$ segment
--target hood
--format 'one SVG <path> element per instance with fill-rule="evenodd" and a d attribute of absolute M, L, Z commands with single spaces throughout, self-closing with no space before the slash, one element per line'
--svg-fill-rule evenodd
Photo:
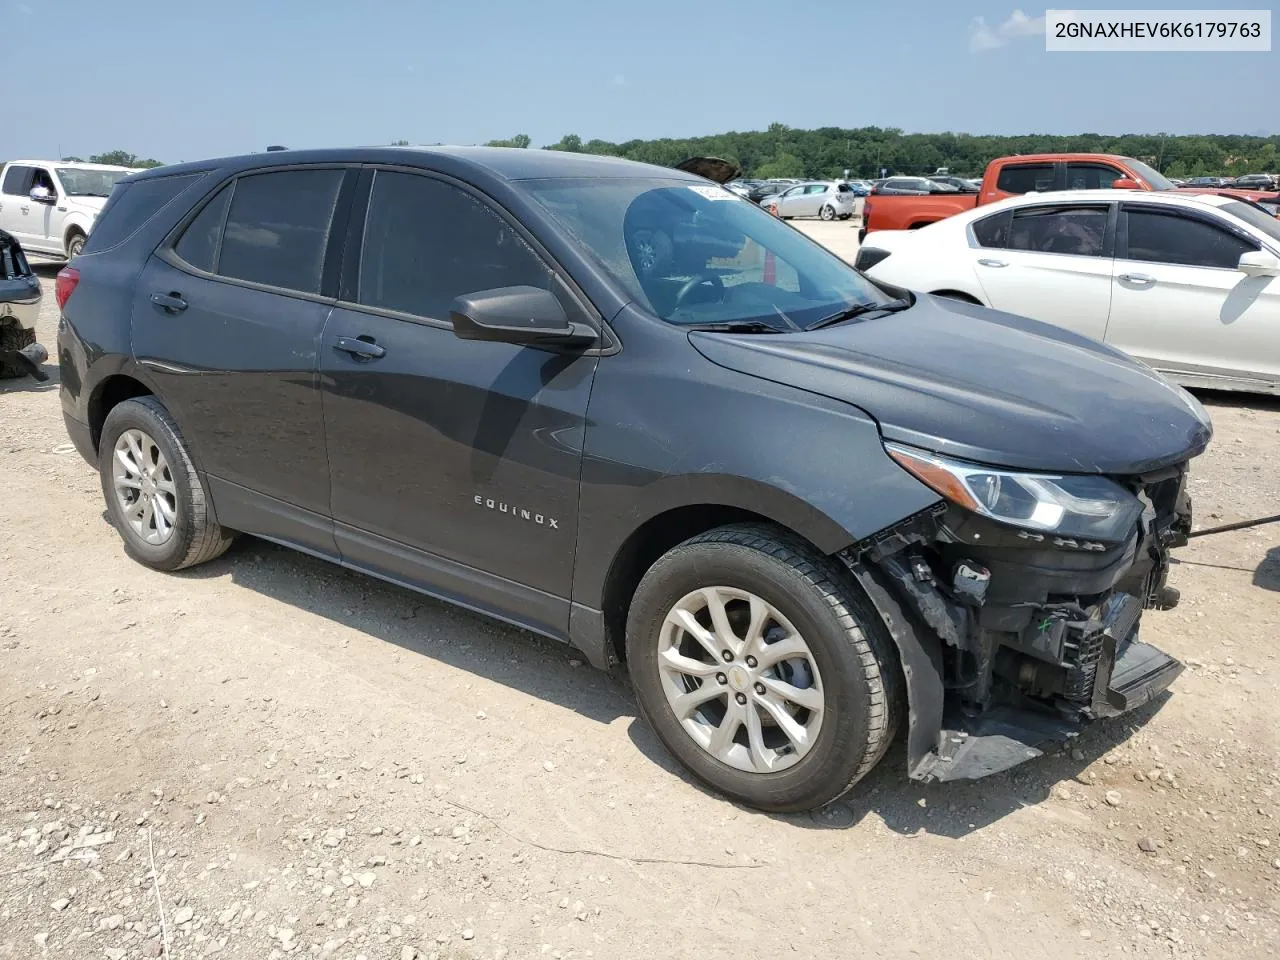
<path fill-rule="evenodd" d="M 714 363 L 746 374 L 804 389 L 855 405 L 879 422 L 883 437 L 957 458 L 1023 470 L 1121 475 L 1142 473 L 1183 461 L 1204 451 L 1213 431 L 1207 414 L 1190 394 L 1121 351 L 1049 324 L 953 300 L 921 295 L 910 309 L 884 317 L 808 332 L 774 335 L 734 335 L 691 331 L 692 345 Z"/>
<path fill-rule="evenodd" d="M 105 205 L 108 198 L 103 197 L 69 196 L 65 198 L 66 206 L 94 214 L 100 213 Z"/>

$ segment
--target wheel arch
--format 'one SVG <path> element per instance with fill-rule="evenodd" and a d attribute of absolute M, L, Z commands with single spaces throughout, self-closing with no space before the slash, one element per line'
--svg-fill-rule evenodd
<path fill-rule="evenodd" d="M 111 410 L 121 402 L 141 396 L 154 396 L 154 391 L 140 380 L 125 372 L 119 372 L 107 376 L 92 389 L 87 405 L 87 413 L 91 439 L 95 453 L 99 448 L 102 429 Z"/>
<path fill-rule="evenodd" d="M 604 576 L 599 599 L 602 614 L 604 656 L 616 664 L 625 662 L 625 631 L 627 614 L 636 589 L 644 574 L 658 558 L 683 541 L 716 528 L 739 523 L 759 523 L 804 541 L 825 555 L 832 556 L 852 542 L 852 537 L 834 521 L 783 491 L 774 490 L 763 496 L 758 490 L 752 502 L 743 498 L 711 498 L 665 505 L 636 526 L 615 549 Z"/>

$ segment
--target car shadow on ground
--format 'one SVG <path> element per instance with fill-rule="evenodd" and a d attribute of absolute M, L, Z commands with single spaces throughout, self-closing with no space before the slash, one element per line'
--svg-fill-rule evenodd
<path fill-rule="evenodd" d="M 1280 592 L 1280 545 L 1270 549 L 1254 572 L 1252 580 L 1253 585 L 1267 590 Z"/>
<path fill-rule="evenodd" d="M 848 829 L 858 827 L 871 815 L 878 817 L 890 830 L 908 837 L 926 833 L 957 839 L 985 828 L 1011 814 L 1047 801 L 1054 787 L 1079 777 L 1094 763 L 1119 746 L 1150 721 L 1172 695 L 1168 693 L 1123 717 L 1098 722 L 1087 728 L 1068 745 L 1046 745 L 1044 755 L 1028 761 L 1005 772 L 970 781 L 926 784 L 908 779 L 904 731 L 900 729 L 894 743 L 875 769 L 835 804 L 810 813 L 770 815 L 741 806 L 747 815 L 765 816 L 802 829 Z M 637 719 L 628 729 L 633 742 L 645 756 L 697 789 L 706 790 L 669 756 L 647 725 Z M 1085 789 L 1086 780 L 1072 785 L 1077 791 Z"/>
<path fill-rule="evenodd" d="M 591 668 L 576 649 L 307 555 L 244 536 L 220 559 L 176 575 L 196 579 L 230 577 L 235 584 L 384 641 L 568 709 L 605 725 L 629 717 L 628 734 L 635 747 L 659 768 L 697 789 L 711 794 L 674 760 L 639 716 L 627 680 Z M 924 832 L 958 838 L 987 826 L 1014 812 L 1044 802 L 1057 783 L 1070 780 L 1141 728 L 1159 709 L 1166 696 L 1122 718 L 1094 724 L 1066 747 L 1048 746 L 1043 756 L 982 780 L 927 785 L 907 779 L 903 731 L 877 768 L 838 803 L 815 813 L 773 816 L 774 820 L 803 829 L 852 828 L 874 813 L 893 831 L 908 836 Z M 767 816 L 743 806 L 748 815 Z"/>

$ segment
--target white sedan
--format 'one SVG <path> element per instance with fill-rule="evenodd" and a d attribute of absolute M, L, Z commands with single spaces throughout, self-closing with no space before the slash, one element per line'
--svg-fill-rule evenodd
<path fill-rule="evenodd" d="M 1280 221 L 1256 206 L 1228 196 L 1109 190 L 1086 190 L 1013 197 L 909 231 L 877 231 L 866 236 L 855 265 L 871 279 L 916 291 L 940 294 L 1048 322 L 1107 343 L 1129 353 L 1184 386 L 1280 394 Z"/>

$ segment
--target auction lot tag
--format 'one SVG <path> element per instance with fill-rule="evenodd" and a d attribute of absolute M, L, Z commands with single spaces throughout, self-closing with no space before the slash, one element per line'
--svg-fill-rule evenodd
<path fill-rule="evenodd" d="M 690 185 L 689 189 L 710 200 L 737 200 L 742 199 L 729 190 L 714 186 Z"/>
<path fill-rule="evenodd" d="M 1055 52 L 1267 52 L 1271 50 L 1271 10 L 1050 10 L 1045 13 L 1046 51 Z"/>

